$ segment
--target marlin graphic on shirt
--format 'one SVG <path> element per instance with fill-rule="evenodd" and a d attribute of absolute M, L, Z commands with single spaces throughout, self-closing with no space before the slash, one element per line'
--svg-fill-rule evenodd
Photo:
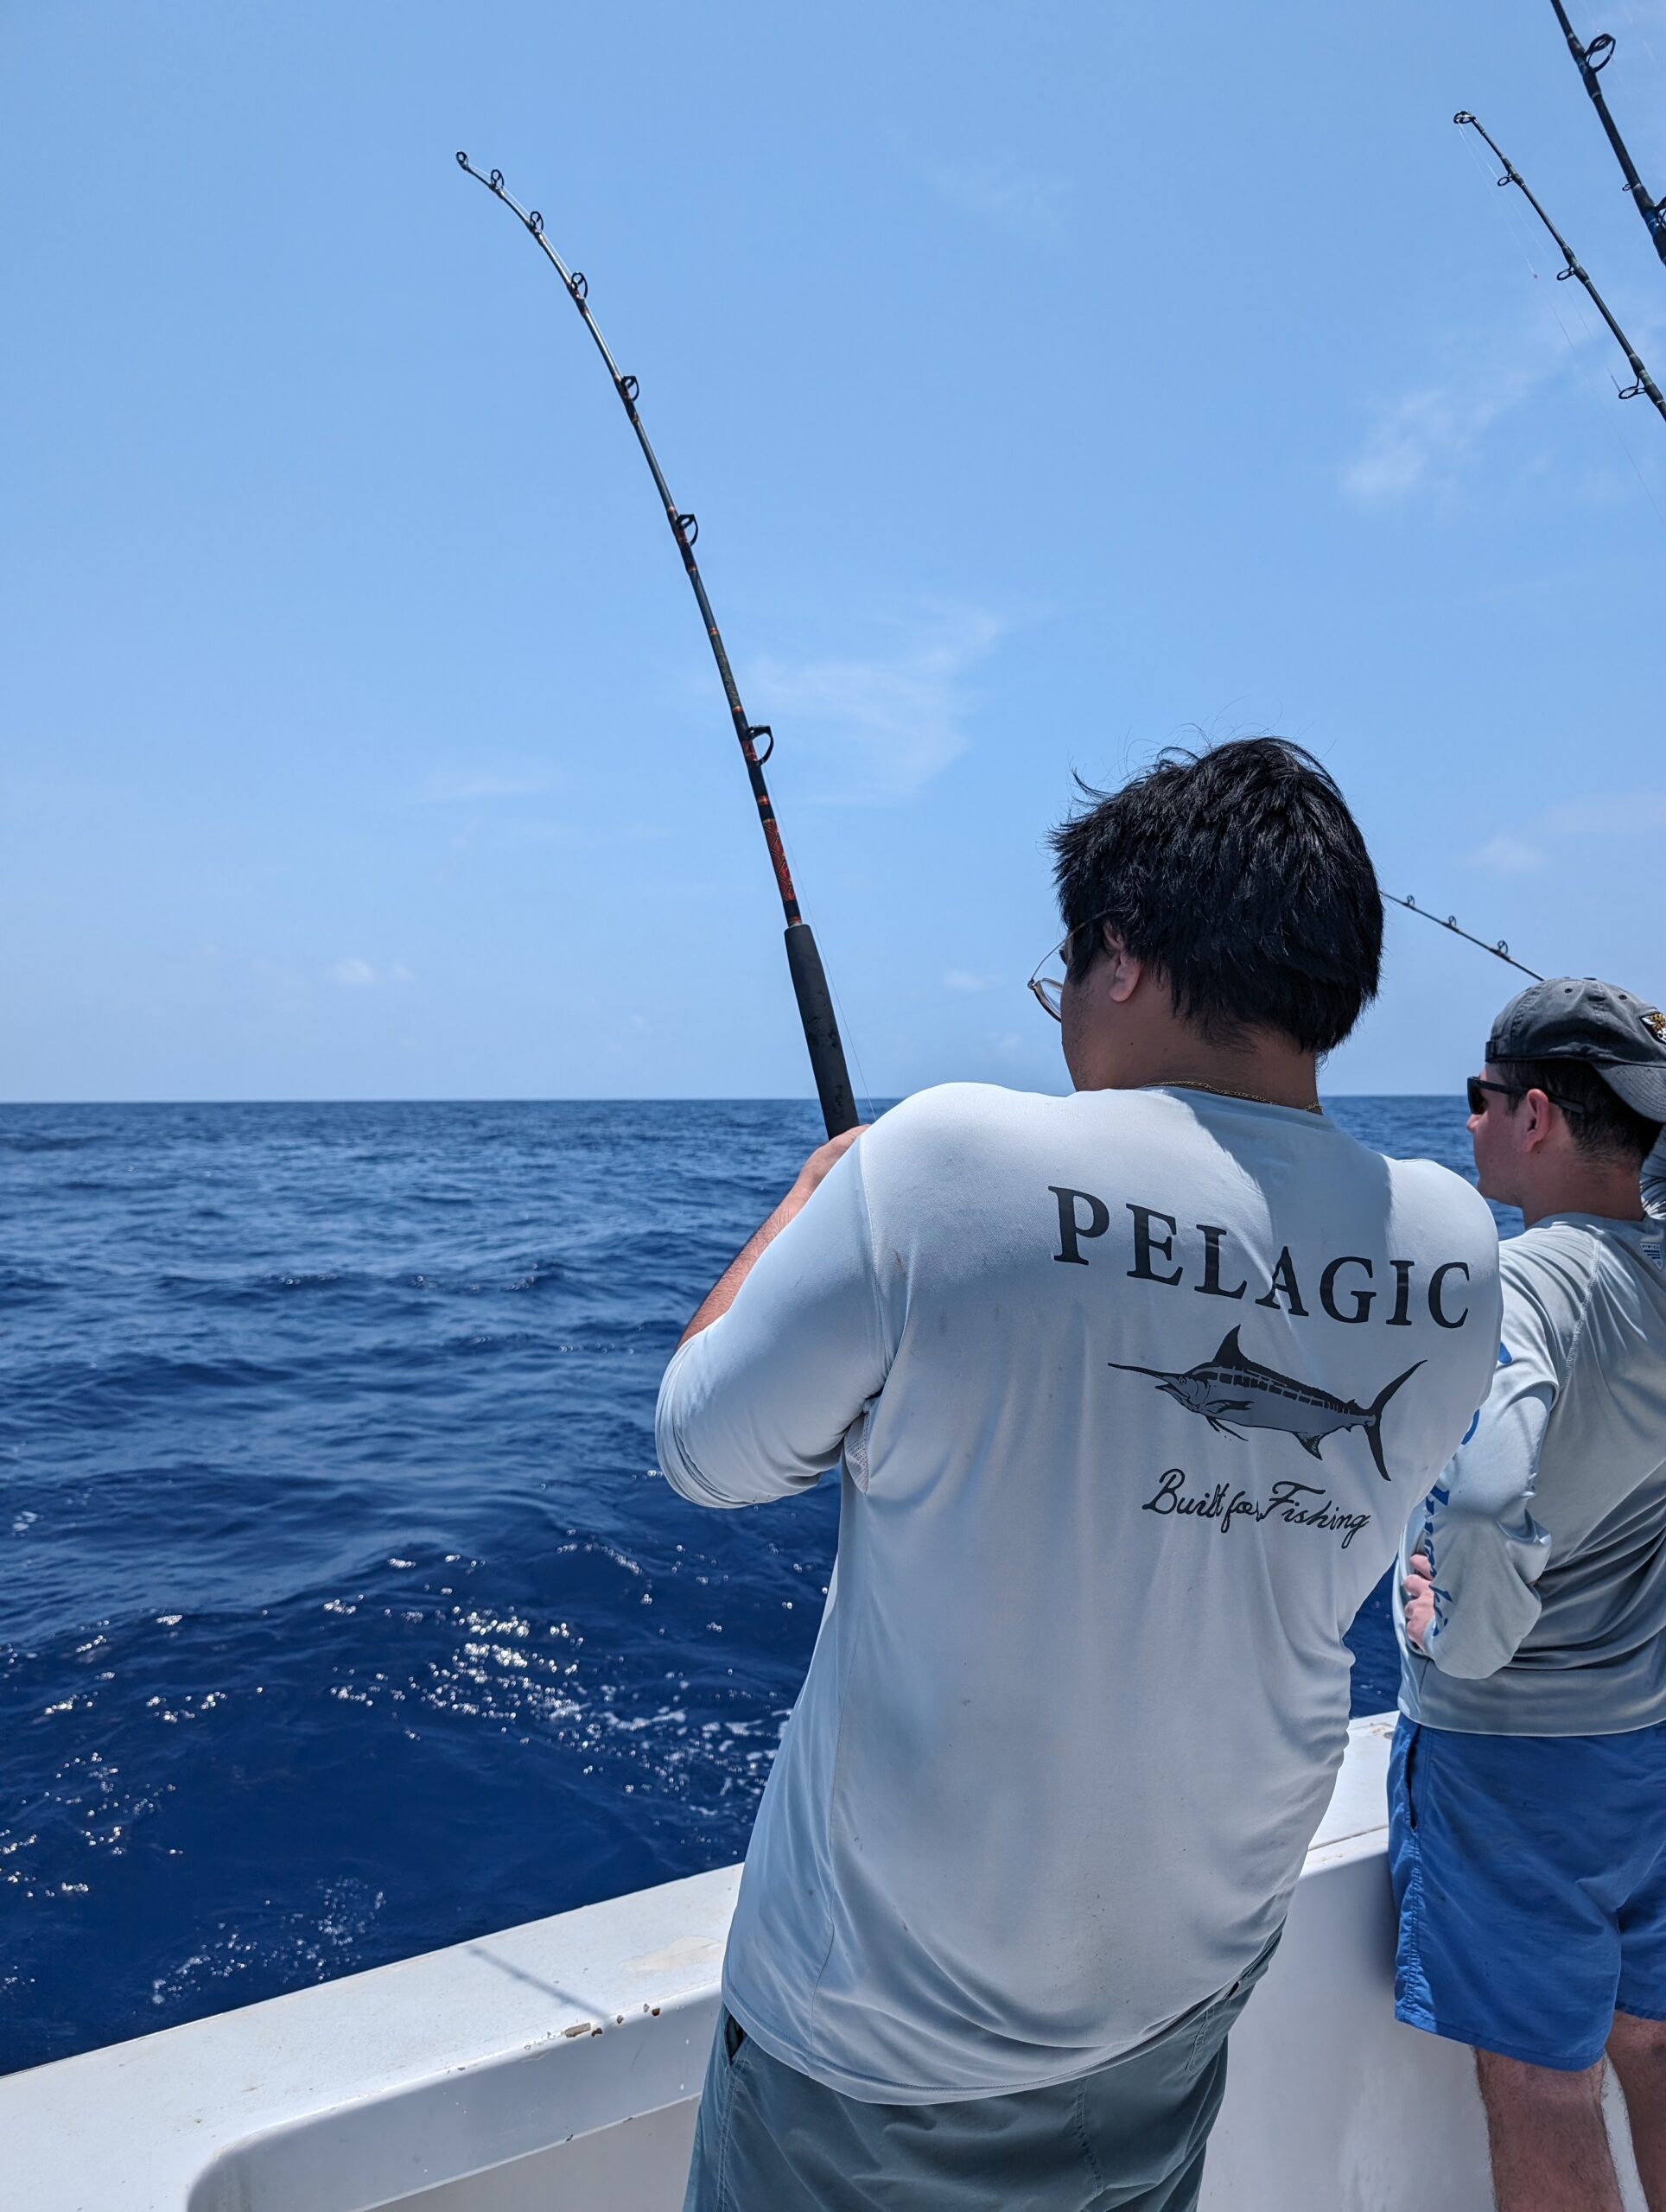
<path fill-rule="evenodd" d="M 1244 1428 L 1278 1429 L 1291 1434 L 1317 1460 L 1323 1439 L 1339 1429 L 1363 1428 L 1379 1475 L 1389 1480 L 1381 1445 L 1381 1419 L 1389 1402 L 1423 1363 L 1420 1361 L 1387 1384 L 1368 1408 L 1345 1400 L 1254 1361 L 1243 1352 L 1237 1326 L 1229 1332 L 1212 1357 L 1181 1373 L 1108 1361 L 1110 1367 L 1154 1377 L 1159 1389 L 1186 1409 L 1203 1417 L 1217 1433 L 1240 1438 Z"/>

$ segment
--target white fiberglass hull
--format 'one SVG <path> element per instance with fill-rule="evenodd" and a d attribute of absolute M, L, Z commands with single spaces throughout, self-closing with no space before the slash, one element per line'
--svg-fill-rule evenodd
<path fill-rule="evenodd" d="M 0 2081 L 0 2172 L 16 2212 L 531 2212 L 607 2204 L 626 2212 L 677 2212 L 717 1999 L 719 1967 L 739 1872 L 725 1868 Z M 1275 1963 L 1232 2038 L 1229 2090 L 1210 2150 L 1204 2212 L 1475 2212 L 1491 2205 L 1482 2121 L 1466 2052 L 1392 2020 L 1392 1923 L 1383 1815 L 1389 1717 L 1356 1723 L 1334 1799 L 1309 1855 Z M 1644 2212 L 1616 2108 L 1627 2212 Z"/>

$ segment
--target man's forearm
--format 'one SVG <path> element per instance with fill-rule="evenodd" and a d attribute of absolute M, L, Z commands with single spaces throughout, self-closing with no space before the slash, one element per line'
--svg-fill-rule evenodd
<path fill-rule="evenodd" d="M 1493 1518 L 1447 1511 L 1435 1523 L 1434 1572 L 1428 1577 L 1432 1617 L 1418 1639 L 1423 1652 L 1443 1673 L 1464 1679 L 1484 1680 L 1510 1663 L 1539 1619 L 1542 1606 L 1536 1586 L 1551 1551 L 1550 1535 L 1534 1521 L 1524 1500 L 1511 1528 Z"/>
<path fill-rule="evenodd" d="M 862 1133 L 860 1126 L 827 1141 L 809 1156 L 789 1192 L 734 1259 L 693 1315 L 679 1339 L 679 1345 L 704 1330 L 729 1309 L 752 1268 L 772 1242 L 803 1207 L 830 1168 Z"/>
<path fill-rule="evenodd" d="M 679 1344 L 699 1333 L 728 1310 L 746 1278 L 767 1246 L 801 1209 L 810 1192 L 795 1185 L 746 1243 L 695 1312 L 679 1339 Z"/>

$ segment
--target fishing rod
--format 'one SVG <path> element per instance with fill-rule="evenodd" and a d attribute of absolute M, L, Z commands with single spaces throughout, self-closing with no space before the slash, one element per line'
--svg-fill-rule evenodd
<path fill-rule="evenodd" d="M 1385 900 L 1415 913 L 1511 966 L 1536 982 L 1542 982 L 1544 977 L 1516 958 L 1505 940 L 1485 941 L 1463 929 L 1453 915 L 1442 918 L 1419 905 L 1413 897 L 1384 893 Z"/>
<path fill-rule="evenodd" d="M 1494 181 L 1502 188 L 1513 184 L 1519 188 L 1563 256 L 1565 267 L 1555 273 L 1559 283 L 1572 276 L 1581 283 L 1612 334 L 1625 354 L 1633 374 L 1634 383 L 1618 392 L 1622 400 L 1644 394 L 1666 420 L 1666 399 L 1577 257 L 1519 172 L 1471 111 L 1459 110 L 1453 117 L 1454 124 L 1472 127 L 1487 145 L 1505 172 Z"/>
<path fill-rule="evenodd" d="M 1572 26 L 1561 0 L 1551 0 L 1551 4 L 1585 86 L 1624 175 L 1626 189 L 1635 202 L 1659 258 L 1666 264 L 1666 198 L 1653 200 L 1644 185 L 1609 109 L 1599 81 L 1600 73 L 1612 57 L 1617 43 L 1612 34 L 1600 33 L 1587 44 L 1581 43 Z"/>
<path fill-rule="evenodd" d="M 473 166 L 465 152 L 456 152 L 457 164 L 513 212 L 561 278 L 602 359 L 655 484 L 702 617 L 744 759 L 784 913 L 785 954 L 828 1136 L 855 1127 L 858 1117 L 828 982 L 811 929 L 802 914 L 763 768 L 774 749 L 771 726 L 753 724 L 747 716 L 693 550 L 699 530 L 695 514 L 678 509 L 638 412 L 639 379 L 620 372 L 591 311 L 584 272 L 569 269 L 549 242 L 540 212 L 524 208 L 507 193 L 500 169 L 483 174 Z"/>

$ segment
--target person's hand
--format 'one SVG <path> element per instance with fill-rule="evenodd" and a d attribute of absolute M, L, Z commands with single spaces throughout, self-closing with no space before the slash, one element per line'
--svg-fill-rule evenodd
<path fill-rule="evenodd" d="M 1431 1562 L 1425 1554 L 1413 1554 L 1402 1585 L 1404 1624 L 1408 1642 L 1418 1651 L 1424 1649 L 1424 1640 L 1434 1622 L 1435 1611 Z"/>
<path fill-rule="evenodd" d="M 802 1205 L 868 1125 L 860 1123 L 828 1140 L 810 1154 L 800 1169 L 793 1187 L 792 1196 Z"/>

